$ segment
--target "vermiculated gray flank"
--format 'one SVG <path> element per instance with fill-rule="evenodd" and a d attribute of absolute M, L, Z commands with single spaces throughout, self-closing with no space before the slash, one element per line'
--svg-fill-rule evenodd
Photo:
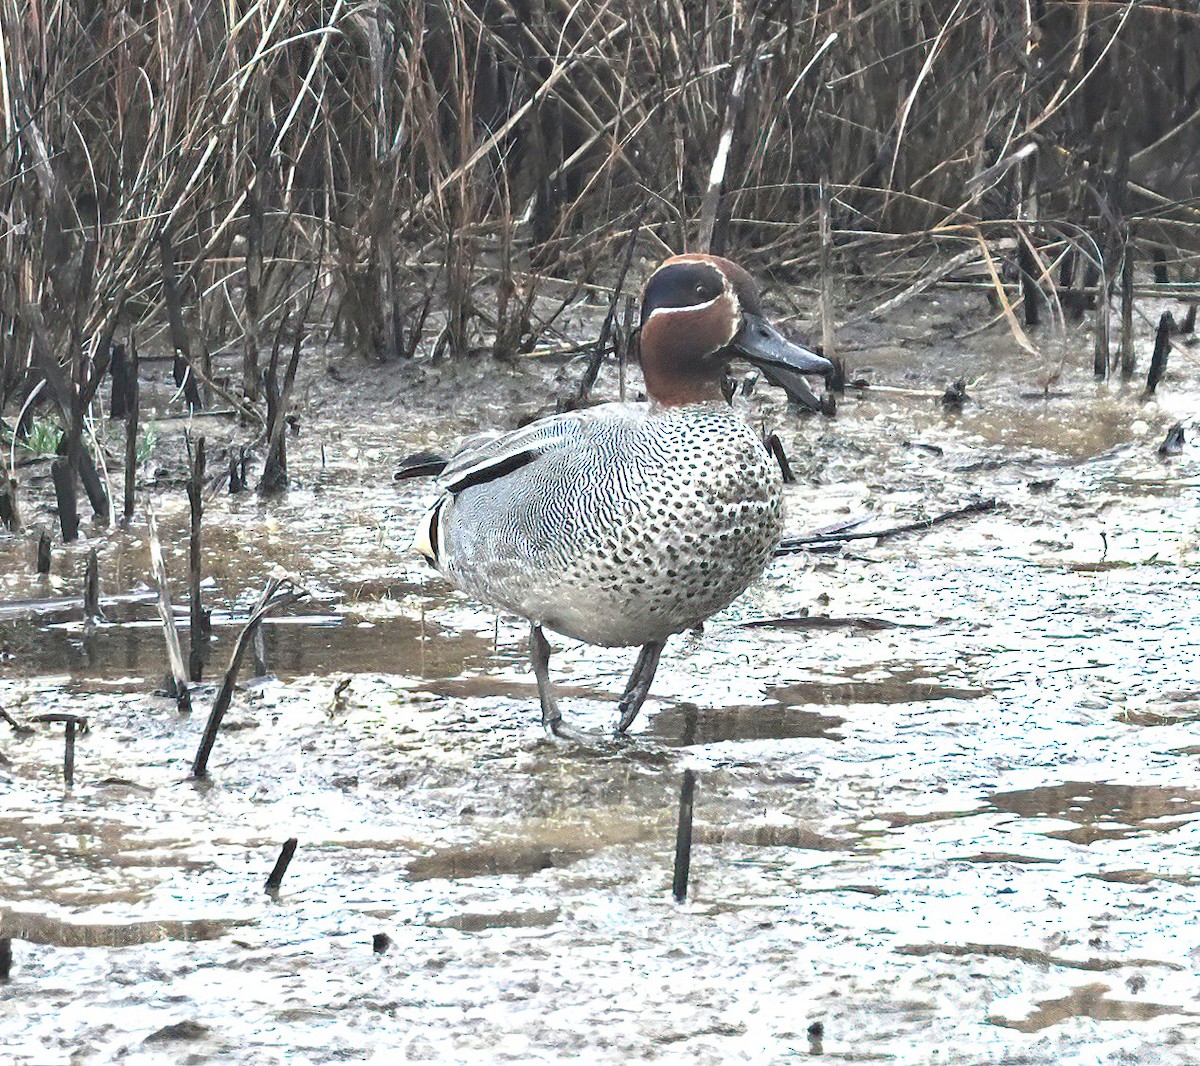
<path fill-rule="evenodd" d="M 469 482 L 473 472 L 524 460 L 516 470 L 445 497 L 438 515 L 439 563 L 454 584 L 482 601 L 500 606 L 554 631 L 593 644 L 612 646 L 644 645 L 697 626 L 737 598 L 762 572 L 781 536 L 782 499 L 779 472 L 754 431 L 727 405 L 719 401 L 674 407 L 612 403 L 536 423 L 529 432 L 466 445 L 442 474 L 445 484 Z"/>

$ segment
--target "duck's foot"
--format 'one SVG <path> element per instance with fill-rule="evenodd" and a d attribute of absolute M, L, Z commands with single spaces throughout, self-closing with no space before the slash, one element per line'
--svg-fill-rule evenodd
<path fill-rule="evenodd" d="M 555 742 L 569 742 L 592 748 L 599 746 L 611 746 L 615 739 L 609 734 L 597 731 L 582 729 L 568 725 L 560 719 L 552 724 L 546 724 L 547 736 Z"/>
<path fill-rule="evenodd" d="M 588 746 L 609 745 L 616 741 L 626 740 L 625 733 L 634 720 L 646 698 L 665 642 L 652 642 L 643 646 L 619 705 L 619 720 L 614 733 L 610 735 L 569 726 L 564 722 L 549 676 L 550 647 L 540 626 L 534 622 L 531 626 L 529 643 L 530 659 L 537 682 L 542 716 L 542 723 L 549 737 L 556 741 L 568 741 Z"/>
<path fill-rule="evenodd" d="M 586 745 L 593 744 L 602 737 L 568 725 L 564 722 L 549 676 L 550 647 L 539 625 L 531 625 L 530 642 L 530 657 L 538 687 L 542 716 L 542 723 L 550 739 L 557 741 L 568 741 Z"/>
<path fill-rule="evenodd" d="M 623 736 L 638 714 L 649 692 L 665 642 L 649 642 L 642 647 L 637 661 L 619 705 L 620 716 L 615 731 L 615 736 L 619 737 Z"/>

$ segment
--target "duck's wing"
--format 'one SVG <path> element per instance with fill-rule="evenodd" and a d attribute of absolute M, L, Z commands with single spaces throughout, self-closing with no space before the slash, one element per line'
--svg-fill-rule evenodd
<path fill-rule="evenodd" d="M 599 421 L 607 418 L 599 407 L 582 411 L 570 412 L 537 420 L 521 428 L 512 431 L 483 433 L 465 440 L 443 470 L 439 483 L 444 490 L 455 495 L 470 487 L 498 480 L 538 459 L 561 449 L 576 447 L 593 434 Z"/>

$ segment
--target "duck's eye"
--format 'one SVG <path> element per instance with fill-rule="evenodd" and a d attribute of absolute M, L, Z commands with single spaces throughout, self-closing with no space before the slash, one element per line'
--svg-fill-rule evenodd
<path fill-rule="evenodd" d="M 703 296 L 707 294 L 705 288 L 702 284 L 697 284 L 695 287 L 695 294 L 699 296 Z"/>

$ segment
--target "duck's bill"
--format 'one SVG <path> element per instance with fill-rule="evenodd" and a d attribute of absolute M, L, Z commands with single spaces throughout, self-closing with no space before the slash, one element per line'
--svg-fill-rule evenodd
<path fill-rule="evenodd" d="M 824 377 L 832 371 L 833 367 L 829 360 L 787 339 L 768 321 L 760 315 L 743 314 L 742 326 L 732 343 L 732 348 L 741 356 L 751 363 L 765 367 L 789 370 L 795 373 Z"/>

